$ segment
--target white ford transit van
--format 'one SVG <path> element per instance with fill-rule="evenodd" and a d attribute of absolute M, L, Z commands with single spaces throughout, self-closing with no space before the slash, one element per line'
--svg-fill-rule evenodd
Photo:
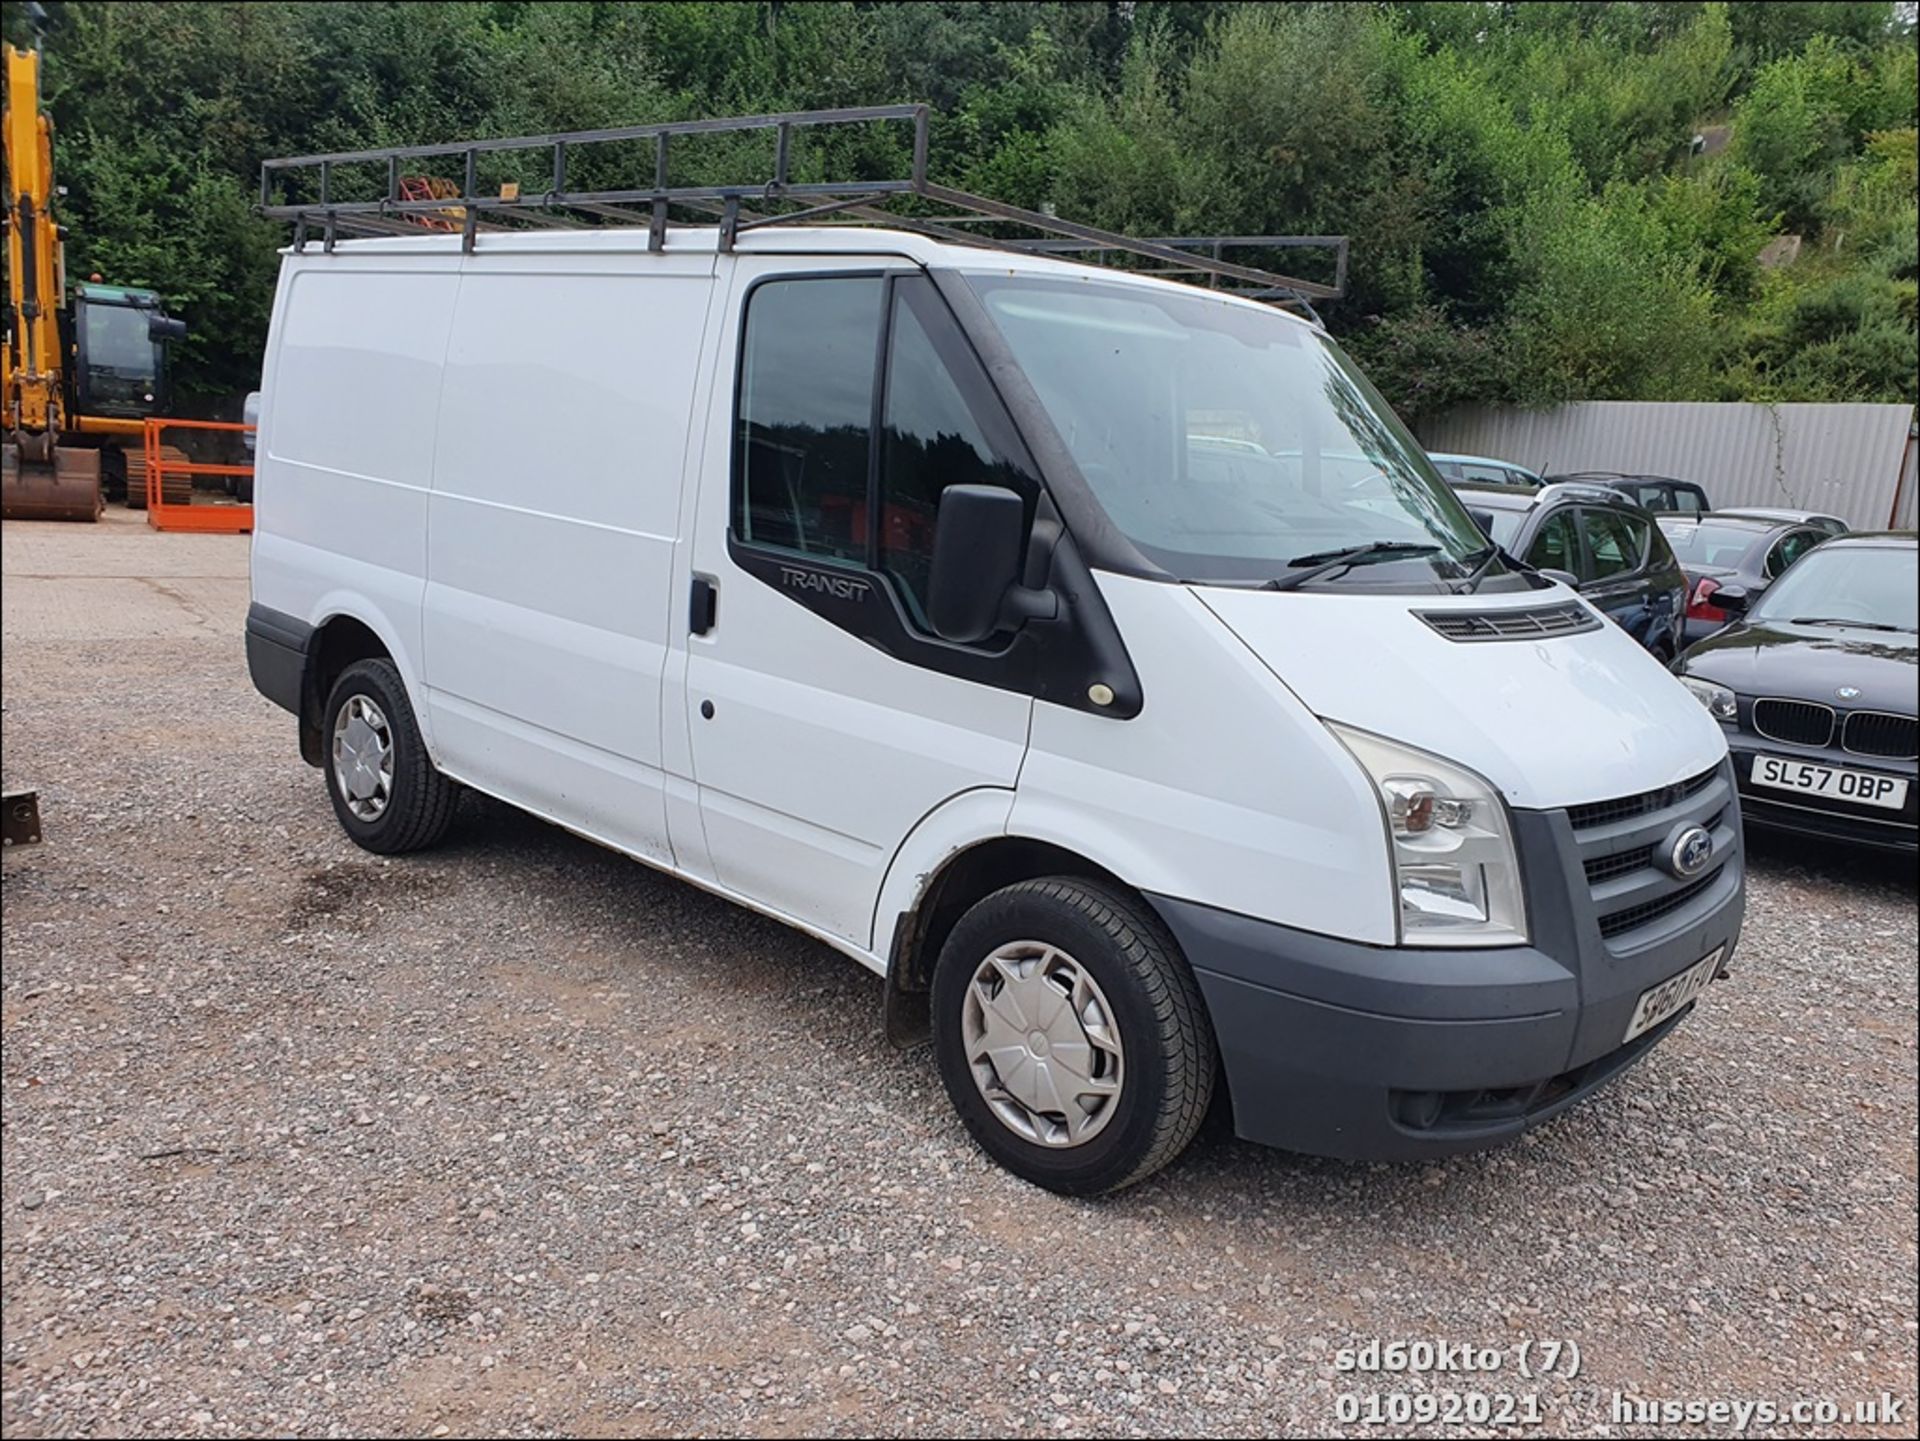
<path fill-rule="evenodd" d="M 1180 1153 L 1221 1086 L 1242 1137 L 1338 1158 L 1421 1158 L 1505 1140 L 1589 1095 L 1667 1035 L 1730 959 L 1744 912 L 1741 826 L 1721 728 L 1646 652 L 1567 589 L 1492 550 L 1408 433 L 1317 325 L 1262 304 L 1167 281 L 877 229 L 782 227 L 719 240 L 714 230 L 549 232 L 383 238 L 287 253 L 273 314 L 260 423 L 248 659 L 258 689 L 288 709 L 350 838 L 382 854 L 433 845 L 469 786 L 790 924 L 884 975 L 889 1032 L 931 1036 L 949 1096 L 984 1149 L 1037 1184 L 1082 1195 L 1126 1185 Z"/>

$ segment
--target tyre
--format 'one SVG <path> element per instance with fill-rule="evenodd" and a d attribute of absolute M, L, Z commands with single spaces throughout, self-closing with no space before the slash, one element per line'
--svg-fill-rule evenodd
<path fill-rule="evenodd" d="M 1020 882 L 989 895 L 964 914 L 945 942 L 935 970 L 931 1000 L 937 1061 L 948 1095 L 976 1142 L 1001 1165 L 1029 1181 L 1064 1195 L 1089 1196 L 1118 1190 L 1164 1167 L 1189 1144 L 1207 1113 L 1216 1073 L 1216 1046 L 1194 978 L 1171 935 L 1143 901 L 1117 888 L 1075 876 Z"/>
<path fill-rule="evenodd" d="M 347 667 L 331 690 L 323 717 L 324 769 L 333 809 L 350 838 L 363 849 L 382 854 L 397 854 L 432 847 L 444 837 L 454 813 L 459 787 L 436 770 L 428 754 L 396 666 L 386 659 L 360 660 Z"/>

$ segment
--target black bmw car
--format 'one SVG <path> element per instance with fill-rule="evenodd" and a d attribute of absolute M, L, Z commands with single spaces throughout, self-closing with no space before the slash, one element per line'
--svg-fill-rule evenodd
<path fill-rule="evenodd" d="M 1684 652 L 1673 671 L 1727 731 L 1745 819 L 1752 824 L 1912 851 L 1920 848 L 1920 781 L 1920 635 L 1920 547 L 1913 532 L 1845 535 L 1809 551 L 1736 623 Z"/>

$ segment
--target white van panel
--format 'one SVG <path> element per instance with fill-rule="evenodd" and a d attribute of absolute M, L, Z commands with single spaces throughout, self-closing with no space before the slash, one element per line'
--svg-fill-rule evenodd
<path fill-rule="evenodd" d="M 269 455 L 272 460 L 311 470 L 425 487 L 430 473 L 434 443 L 433 420 L 441 390 L 441 370 L 459 277 L 451 271 L 378 272 L 359 267 L 315 269 L 310 264 L 292 274 L 279 343 Z"/>
<path fill-rule="evenodd" d="M 419 612 L 425 574 L 426 507 L 441 370 L 459 280 L 451 268 L 393 271 L 362 261 L 289 257 L 269 350 L 274 366 L 265 386 L 256 490 L 257 528 L 253 551 L 254 600 L 316 624 L 340 613 L 352 614 L 387 636 L 397 664 L 411 685 L 419 674 Z"/>
<path fill-rule="evenodd" d="M 1011 834 L 1052 842 L 1094 860 L 1139 889 L 1368 944 L 1395 945 L 1396 917 L 1383 814 L 1371 787 L 1348 753 L 1250 651 L 1186 587 L 1103 573 L 1097 579 L 1140 677 L 1145 702 L 1141 714 L 1126 723 L 1041 702 L 1035 707 L 1030 748 L 1008 827 Z"/>
<path fill-rule="evenodd" d="M 428 531 L 424 674 L 443 767 L 484 789 L 519 800 L 658 862 L 672 864 L 663 800 L 660 708 L 689 412 L 712 282 L 712 257 L 640 256 L 493 267 L 482 256 L 467 263 L 448 351 Z"/>

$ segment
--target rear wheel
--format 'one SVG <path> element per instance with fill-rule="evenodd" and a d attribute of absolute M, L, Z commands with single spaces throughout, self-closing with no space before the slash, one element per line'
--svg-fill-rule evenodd
<path fill-rule="evenodd" d="M 1066 1195 L 1091 1195 L 1118 1190 L 1160 1169 L 1186 1148 L 1206 1115 L 1215 1076 L 1215 1043 L 1193 977 L 1170 935 L 1144 902 L 1116 888 L 1075 876 L 1026 882 L 995 892 L 968 910 L 949 935 L 934 975 L 932 1001 L 936 1053 L 947 1093 L 976 1141 L 1001 1164 L 1031 1182 Z"/>
<path fill-rule="evenodd" d="M 433 847 L 444 837 L 454 813 L 459 787 L 436 770 L 425 746 L 396 666 L 386 659 L 368 659 L 349 665 L 332 688 L 323 720 L 326 783 L 338 819 L 354 843 L 376 853 L 393 854 Z"/>

